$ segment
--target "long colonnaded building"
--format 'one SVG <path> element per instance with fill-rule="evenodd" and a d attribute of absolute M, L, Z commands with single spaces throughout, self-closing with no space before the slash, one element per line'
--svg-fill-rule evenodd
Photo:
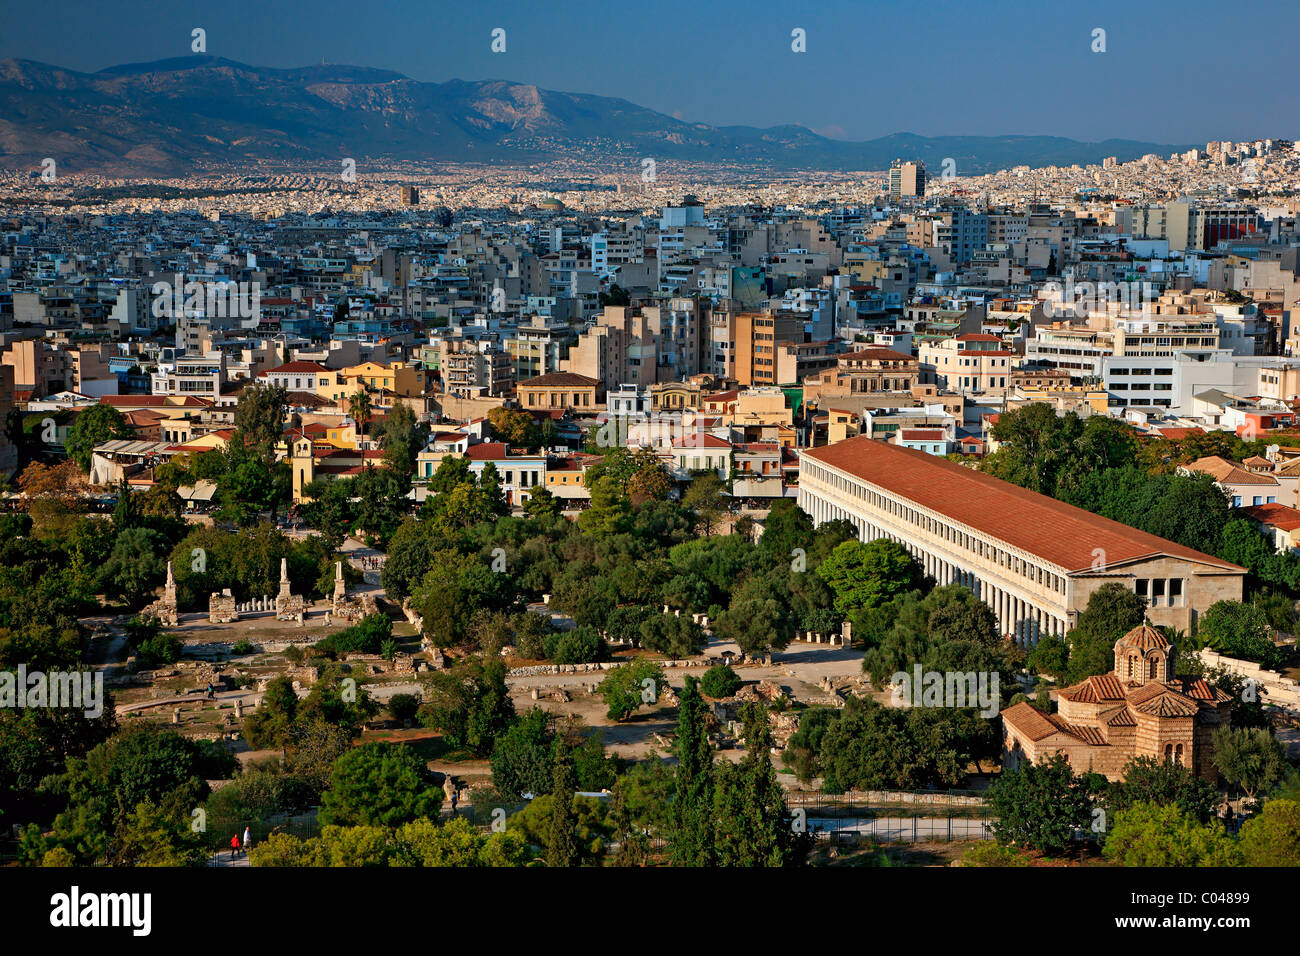
<path fill-rule="evenodd" d="M 1197 615 L 1217 601 L 1242 599 L 1244 568 L 929 454 L 862 437 L 801 451 L 798 504 L 818 524 L 840 518 L 854 523 L 862 541 L 884 538 L 901 543 L 940 585 L 955 583 L 967 586 L 995 611 L 1002 633 L 1023 646 L 1034 646 L 1043 635 L 1065 636 L 1093 592 L 1107 582 L 1118 581 L 1147 600 L 1147 620 L 1191 633 Z"/>

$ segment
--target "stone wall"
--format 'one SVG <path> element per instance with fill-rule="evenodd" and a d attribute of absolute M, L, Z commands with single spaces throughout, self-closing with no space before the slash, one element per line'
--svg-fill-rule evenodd
<path fill-rule="evenodd" d="M 624 665 L 625 662 L 597 662 L 581 664 L 541 664 L 509 669 L 507 676 L 516 677 L 539 676 L 561 674 L 586 673 L 612 670 Z M 656 662 L 665 669 L 695 667 L 708 667 L 721 662 L 720 660 L 691 660 L 668 660 Z"/>
<path fill-rule="evenodd" d="M 231 623 L 239 619 L 239 614 L 235 599 L 230 589 L 226 588 L 221 592 L 211 592 L 209 600 L 209 622 L 215 624 Z"/>
<path fill-rule="evenodd" d="M 1254 681 L 1266 692 L 1263 702 L 1277 706 L 1296 714 L 1300 714 L 1300 682 L 1283 676 L 1278 672 L 1267 670 L 1257 663 L 1233 658 L 1222 655 L 1206 647 L 1198 652 L 1200 658 L 1207 668 L 1221 667 L 1233 673 Z"/>

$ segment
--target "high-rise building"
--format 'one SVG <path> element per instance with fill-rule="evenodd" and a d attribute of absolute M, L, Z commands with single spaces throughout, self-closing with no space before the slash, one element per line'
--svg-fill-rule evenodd
<path fill-rule="evenodd" d="M 919 161 L 909 161 L 905 162 L 900 159 L 896 159 L 891 166 L 890 175 L 889 197 L 894 200 L 906 197 L 924 197 L 926 181 L 925 165 Z"/>
<path fill-rule="evenodd" d="M 410 185 L 401 187 L 400 194 L 402 204 L 408 206 L 415 206 L 419 204 L 419 190 L 417 186 Z"/>
<path fill-rule="evenodd" d="M 803 320 L 798 314 L 787 312 L 768 312 L 756 313 L 740 312 L 735 314 L 733 322 L 734 343 L 732 375 L 742 387 L 783 384 L 778 380 L 777 347 L 779 343 L 798 343 L 803 341 Z"/>

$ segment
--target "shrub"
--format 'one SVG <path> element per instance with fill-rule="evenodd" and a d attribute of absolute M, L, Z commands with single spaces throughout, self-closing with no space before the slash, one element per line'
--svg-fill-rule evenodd
<path fill-rule="evenodd" d="M 546 642 L 550 635 L 544 631 L 521 628 L 516 634 L 515 642 L 516 652 L 521 659 L 540 660 L 546 658 Z"/>
<path fill-rule="evenodd" d="M 157 634 L 144 639 L 137 645 L 136 654 L 138 666 L 144 669 L 152 669 L 176 662 L 181 658 L 183 644 L 175 634 Z"/>
<path fill-rule="evenodd" d="M 399 693 L 390 698 L 388 705 L 389 714 L 395 719 L 402 722 L 414 719 L 422 702 L 418 695 L 405 693 Z"/>
<path fill-rule="evenodd" d="M 255 649 L 253 644 L 245 638 L 232 645 L 230 654 L 238 656 L 247 655 L 253 653 Z"/>
<path fill-rule="evenodd" d="M 729 665 L 721 664 L 710 667 L 702 676 L 701 687 L 704 695 L 716 699 L 730 697 L 735 694 L 742 684 L 741 679 Z"/>
<path fill-rule="evenodd" d="M 594 662 L 602 656 L 603 642 L 593 627 L 586 625 L 567 631 L 556 631 L 544 638 L 544 647 L 547 658 L 558 664 L 577 664 Z"/>
<path fill-rule="evenodd" d="M 355 651 L 370 654 L 380 653 L 383 649 L 385 642 L 390 640 L 392 635 L 392 621 L 385 614 L 376 613 L 367 616 L 359 623 L 321 640 L 314 645 L 315 649 L 333 658 L 338 658 Z"/>

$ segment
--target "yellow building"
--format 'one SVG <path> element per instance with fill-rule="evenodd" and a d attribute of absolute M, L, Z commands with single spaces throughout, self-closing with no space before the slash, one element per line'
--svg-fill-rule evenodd
<path fill-rule="evenodd" d="M 598 407 L 597 396 L 601 383 L 598 379 L 568 372 L 558 372 L 534 377 L 517 383 L 520 407 L 526 411 L 571 408 L 577 411 L 591 411 Z"/>
<path fill-rule="evenodd" d="M 381 390 L 405 397 L 416 397 L 424 395 L 424 374 L 422 370 L 404 362 L 395 362 L 388 365 L 372 362 L 368 362 L 340 370 L 340 377 L 351 384 L 346 393 L 354 392 L 358 384 L 372 390 Z"/>
<path fill-rule="evenodd" d="M 840 441 L 859 435 L 860 431 L 858 416 L 853 412 L 829 407 L 826 412 L 827 416 L 827 444 L 834 444 Z"/>

